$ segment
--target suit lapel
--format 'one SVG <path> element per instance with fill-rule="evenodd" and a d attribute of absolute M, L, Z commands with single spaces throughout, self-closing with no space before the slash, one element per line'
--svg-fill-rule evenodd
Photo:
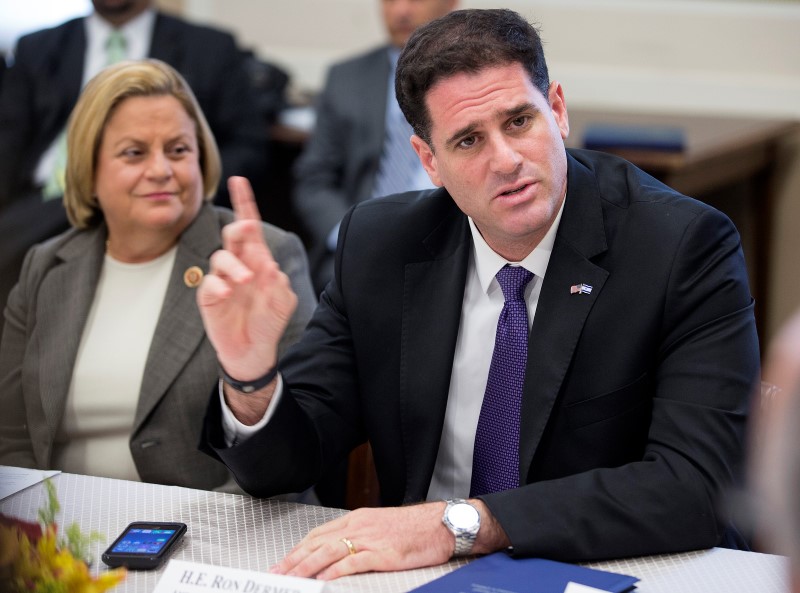
<path fill-rule="evenodd" d="M 430 260 L 407 265 L 405 271 L 403 301 L 402 344 L 401 349 L 402 363 L 400 391 L 402 422 L 406 455 L 407 479 L 405 494 L 407 500 L 418 500 L 426 494 L 434 468 L 446 407 L 453 359 L 458 332 L 471 242 L 466 217 L 453 206 L 453 213 L 423 242 L 432 256 Z"/>
<path fill-rule="evenodd" d="M 134 422 L 134 432 L 138 429 L 184 368 L 204 337 L 204 331 L 196 301 L 196 288 L 187 286 L 184 280 L 184 271 L 195 265 L 207 273 L 210 254 L 221 247 L 219 223 L 212 207 L 206 204 L 201 210 L 194 222 L 181 236 L 167 291 L 148 355 Z"/>
<path fill-rule="evenodd" d="M 71 111 L 78 99 L 81 90 L 84 73 L 84 58 L 86 50 L 86 36 L 84 19 L 80 18 L 67 23 L 55 54 L 51 57 L 52 61 L 50 72 L 53 77 L 49 83 L 53 91 L 50 96 L 54 102 L 50 109 L 40 109 L 39 113 L 43 116 L 43 121 L 36 122 L 43 130 L 53 130 L 53 138 L 65 129 L 67 120 Z M 39 100 L 47 99 L 40 96 Z"/>
<path fill-rule="evenodd" d="M 561 221 L 538 302 L 537 311 L 529 338 L 528 361 L 522 406 L 522 418 L 520 430 L 520 484 L 526 483 L 529 468 L 568 369 L 586 319 L 601 292 L 609 272 L 591 263 L 590 258 L 607 249 L 600 195 L 592 172 L 569 156 L 568 192 Z M 592 287 L 591 294 L 571 293 L 571 287 L 582 282 Z"/>
<path fill-rule="evenodd" d="M 60 248 L 56 256 L 63 261 L 51 270 L 42 281 L 36 305 L 38 325 L 48 328 L 48 333 L 52 338 L 40 343 L 39 377 L 41 400 L 49 432 L 55 435 L 61 423 L 74 365 L 85 325 L 91 308 L 104 258 L 105 226 L 94 230 L 77 233 Z"/>
<path fill-rule="evenodd" d="M 69 40 L 65 45 L 64 50 L 60 57 L 63 62 L 63 67 L 58 70 L 62 76 L 59 84 L 69 92 L 62 96 L 68 97 L 67 109 L 71 110 L 80 95 L 84 73 L 85 57 L 87 43 L 85 25 L 82 19 L 75 23 L 75 30 L 70 35 Z"/>
<path fill-rule="evenodd" d="M 148 54 L 149 57 L 158 59 L 172 65 L 179 70 L 183 60 L 184 43 L 179 39 L 180 35 L 179 27 L 176 26 L 176 21 L 170 17 L 157 11 L 152 35 L 151 44 Z"/>

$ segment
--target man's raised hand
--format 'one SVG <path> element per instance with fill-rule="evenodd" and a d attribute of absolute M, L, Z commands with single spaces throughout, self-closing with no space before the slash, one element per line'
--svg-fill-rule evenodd
<path fill-rule="evenodd" d="M 207 335 L 215 349 L 220 363 L 227 373 L 238 380 L 249 381 L 262 376 L 276 364 L 278 344 L 297 305 L 297 298 L 291 287 L 289 280 L 276 263 L 264 239 L 260 217 L 249 182 L 244 177 L 231 177 L 227 183 L 237 220 L 222 229 L 223 248 L 213 254 L 210 260 L 210 269 L 198 290 L 197 300 Z"/>

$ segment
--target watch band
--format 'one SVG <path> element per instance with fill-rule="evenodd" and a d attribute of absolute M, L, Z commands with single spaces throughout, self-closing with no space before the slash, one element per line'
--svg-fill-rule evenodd
<path fill-rule="evenodd" d="M 263 376 L 251 381 L 240 381 L 233 378 L 220 365 L 219 369 L 223 381 L 229 385 L 234 389 L 245 394 L 250 394 L 261 389 L 269 384 L 277 376 L 278 370 L 277 364 Z"/>
<path fill-rule="evenodd" d="M 474 533 L 463 532 L 455 535 L 454 557 L 470 555 L 471 552 L 476 539 L 477 534 Z"/>

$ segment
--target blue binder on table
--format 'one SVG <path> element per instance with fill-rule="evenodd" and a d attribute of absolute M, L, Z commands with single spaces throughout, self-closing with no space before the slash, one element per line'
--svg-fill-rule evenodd
<path fill-rule="evenodd" d="M 599 150 L 629 149 L 676 153 L 684 152 L 686 145 L 685 133 L 682 128 L 675 126 L 651 125 L 647 126 L 641 125 L 606 124 L 596 123 L 586 125 L 583 140 L 583 148 Z"/>
<path fill-rule="evenodd" d="M 567 585 L 571 582 L 614 593 L 622 593 L 634 589 L 638 578 L 559 562 L 536 558 L 514 559 L 502 551 L 479 558 L 450 573 L 417 588 L 412 593 L 481 593 L 495 590 L 507 593 L 563 593 Z"/>

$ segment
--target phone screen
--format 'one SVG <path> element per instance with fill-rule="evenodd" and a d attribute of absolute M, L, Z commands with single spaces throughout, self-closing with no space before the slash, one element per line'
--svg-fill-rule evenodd
<path fill-rule="evenodd" d="M 110 566 L 124 566 L 134 569 L 148 569 L 157 568 L 169 554 L 188 528 L 182 523 L 135 522 L 128 525 L 122 533 L 111 545 L 102 556 L 103 562 Z"/>
<path fill-rule="evenodd" d="M 178 530 L 174 528 L 164 529 L 129 528 L 115 544 L 110 551 L 116 553 L 156 554 L 160 552 L 169 540 Z"/>

